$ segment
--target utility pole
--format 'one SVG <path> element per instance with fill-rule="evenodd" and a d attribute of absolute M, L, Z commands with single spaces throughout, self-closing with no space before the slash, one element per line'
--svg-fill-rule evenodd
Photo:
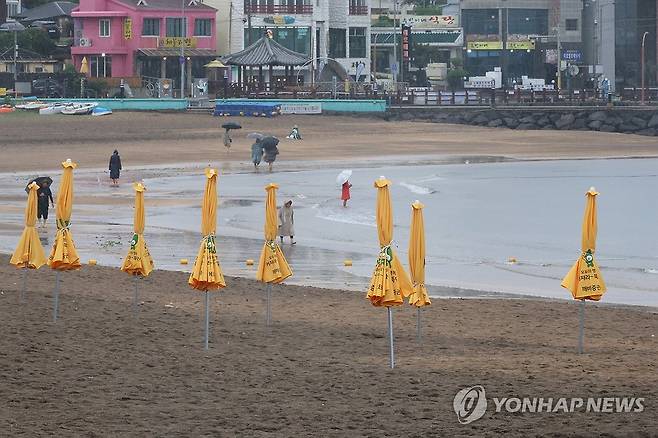
<path fill-rule="evenodd" d="M 398 65 L 397 50 L 398 31 L 397 20 L 398 4 L 398 0 L 394 0 L 393 6 L 394 8 L 394 29 L 393 50 L 393 54 L 394 64 L 396 68 L 393 72 L 393 79 L 395 84 L 397 85 L 398 71 L 400 70 L 400 66 Z"/>
<path fill-rule="evenodd" d="M 560 25 L 559 22 L 556 28 L 557 48 L 557 85 L 558 93 L 561 89 L 561 50 L 560 29 Z"/>
<path fill-rule="evenodd" d="M 646 38 L 649 33 L 645 31 L 642 37 L 641 48 L 641 104 L 644 105 L 645 103 L 645 42 Z"/>
<path fill-rule="evenodd" d="M 182 0 L 182 6 L 181 11 L 182 15 L 181 20 L 181 49 L 179 62 L 180 66 L 180 98 L 183 99 L 185 98 L 184 92 L 185 90 L 185 53 L 184 55 L 185 38 L 187 34 L 187 29 L 185 17 L 185 1 L 187 0 Z"/>

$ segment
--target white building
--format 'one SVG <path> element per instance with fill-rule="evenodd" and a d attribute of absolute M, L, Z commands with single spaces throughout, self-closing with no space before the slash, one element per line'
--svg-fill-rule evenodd
<path fill-rule="evenodd" d="M 205 4 L 218 7 L 218 26 L 225 26 L 221 33 L 227 36 L 228 42 L 218 41 L 218 50 L 233 53 L 241 50 L 264 35 L 268 29 L 272 31 L 274 39 L 288 48 L 307 55 L 316 61 L 316 66 L 320 65 L 328 59 L 334 59 L 343 66 L 349 75 L 355 77 L 360 64 L 361 81 L 368 80 L 370 72 L 370 0 L 234 0 L 226 7 L 225 0 L 206 0 Z M 229 17 L 221 17 L 222 11 L 228 9 Z"/>

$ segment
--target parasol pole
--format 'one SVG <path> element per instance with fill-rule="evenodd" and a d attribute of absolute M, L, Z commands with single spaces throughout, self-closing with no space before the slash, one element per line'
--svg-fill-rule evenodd
<path fill-rule="evenodd" d="M 585 306 L 585 299 L 581 299 L 579 307 L 579 324 L 578 347 L 578 354 L 583 354 L 584 334 L 584 328 Z"/>
<path fill-rule="evenodd" d="M 27 267 L 23 268 L 22 283 L 22 289 L 20 295 L 20 304 L 25 303 L 25 298 L 27 283 Z"/>
<path fill-rule="evenodd" d="M 420 343 L 422 334 L 421 331 L 421 308 L 419 307 L 417 307 L 417 342 Z"/>
<path fill-rule="evenodd" d="M 390 368 L 394 370 L 395 364 L 394 352 L 393 329 L 393 324 L 392 311 L 391 306 L 387 307 L 388 317 L 388 333 L 389 337 L 390 359 Z"/>
<path fill-rule="evenodd" d="M 205 322 L 204 345 L 204 349 L 208 351 L 209 345 L 209 298 L 210 292 L 206 291 L 205 294 Z"/>
<path fill-rule="evenodd" d="M 60 272 L 59 270 L 56 270 L 55 282 L 55 286 L 53 300 L 53 322 L 56 323 L 58 318 L 59 295 Z"/>
<path fill-rule="evenodd" d="M 271 301 L 272 287 L 271 283 L 268 283 L 266 289 L 267 293 L 266 314 L 266 326 L 270 327 L 271 323 Z"/>
<path fill-rule="evenodd" d="M 138 316 L 138 303 L 139 299 L 138 292 L 138 280 L 137 275 L 133 275 L 133 283 L 134 287 L 133 294 L 133 315 L 136 319 Z"/>

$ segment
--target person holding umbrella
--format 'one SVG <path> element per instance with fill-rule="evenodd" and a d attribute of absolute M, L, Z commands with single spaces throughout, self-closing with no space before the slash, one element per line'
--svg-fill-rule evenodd
<path fill-rule="evenodd" d="M 349 179 L 352 174 L 352 170 L 344 170 L 337 176 L 337 183 L 341 188 L 341 199 L 343 202 L 343 207 L 347 207 L 347 201 L 351 198 L 350 193 L 350 188 L 353 186 L 349 183 Z"/>
<path fill-rule="evenodd" d="M 112 186 L 118 186 L 118 182 L 122 168 L 121 160 L 119 155 L 118 150 L 115 149 L 111 157 L 110 156 L 109 167 L 110 177 L 112 181 Z"/>
<path fill-rule="evenodd" d="M 49 178 L 45 178 L 40 181 L 40 186 L 37 191 L 38 206 L 37 211 L 37 216 L 41 227 L 46 227 L 46 222 L 48 217 L 49 209 L 49 199 L 50 201 L 50 206 L 54 207 L 54 202 L 52 192 L 50 189 L 50 184 L 47 180 L 53 181 Z M 41 219 L 43 221 L 41 224 Z"/>
<path fill-rule="evenodd" d="M 232 142 L 232 138 L 230 136 L 230 130 L 233 129 L 240 129 L 242 128 L 240 124 L 233 122 L 229 122 L 222 125 L 222 126 L 225 130 L 223 137 L 223 143 L 226 148 L 229 153 Z"/>
<path fill-rule="evenodd" d="M 270 173 L 273 169 L 273 164 L 276 159 L 276 157 L 279 153 L 277 146 L 279 142 L 278 138 L 271 136 L 264 138 L 261 142 L 263 146 L 264 152 L 264 161 L 268 163 Z"/>
<path fill-rule="evenodd" d="M 263 155 L 263 148 L 262 141 L 265 136 L 262 134 L 254 132 L 247 135 L 247 138 L 254 139 L 254 142 L 251 147 L 251 159 L 253 164 L 256 171 L 258 171 L 258 167 L 261 162 Z"/>

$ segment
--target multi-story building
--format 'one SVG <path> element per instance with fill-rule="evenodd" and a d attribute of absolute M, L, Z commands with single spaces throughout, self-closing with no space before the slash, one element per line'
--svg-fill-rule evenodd
<path fill-rule="evenodd" d="M 230 27 L 229 42 L 228 47 L 230 52 L 235 52 L 243 49 L 271 30 L 273 39 L 290 49 L 308 56 L 315 66 L 321 65 L 329 59 L 337 61 L 351 77 L 356 77 L 358 72 L 361 80 L 370 76 L 370 0 L 235 0 L 230 7 L 231 16 L 227 23 Z M 310 68 L 304 71 L 304 76 L 308 81 L 310 74 Z"/>
<path fill-rule="evenodd" d="M 461 0 L 461 17 L 465 35 L 464 56 L 464 64 L 467 71 L 472 75 L 478 76 L 497 67 L 501 67 L 504 86 L 509 86 L 523 76 L 546 79 L 549 84 L 557 79 L 557 59 L 563 60 L 562 68 L 584 64 L 582 52 L 582 0 Z M 571 68 L 563 72 L 563 82 L 582 80 L 583 70 Z M 559 45 L 561 49 L 560 56 L 556 53 Z"/>
<path fill-rule="evenodd" d="M 424 70 L 428 63 L 444 63 L 448 66 L 451 59 L 460 58 L 463 46 L 463 32 L 460 21 L 458 0 L 450 0 L 443 6 L 417 7 L 398 0 L 373 0 L 372 9 L 372 55 L 373 70 L 377 77 L 403 81 L 416 85 L 426 85 Z M 402 25 L 409 26 L 407 40 L 403 42 Z M 406 51 L 404 44 L 408 46 Z"/>
<path fill-rule="evenodd" d="M 583 10 L 584 32 L 584 44 L 588 66 L 596 66 L 597 80 L 608 79 L 612 91 L 620 92 L 622 88 L 641 87 L 641 54 L 643 37 L 645 42 L 645 86 L 655 86 L 658 80 L 656 48 L 658 35 L 657 18 L 657 0 L 585 0 Z"/>
<path fill-rule="evenodd" d="M 90 77 L 116 77 L 121 78 L 145 76 L 160 78 L 169 78 L 179 82 L 181 67 L 186 69 L 186 89 L 192 78 L 202 78 L 206 76 L 204 64 L 216 57 L 216 45 L 215 30 L 216 10 L 198 0 L 105 0 L 80 0 L 79 6 L 73 10 L 74 28 L 74 46 L 70 49 L 74 64 L 79 70 L 83 58 L 87 58 Z"/>

